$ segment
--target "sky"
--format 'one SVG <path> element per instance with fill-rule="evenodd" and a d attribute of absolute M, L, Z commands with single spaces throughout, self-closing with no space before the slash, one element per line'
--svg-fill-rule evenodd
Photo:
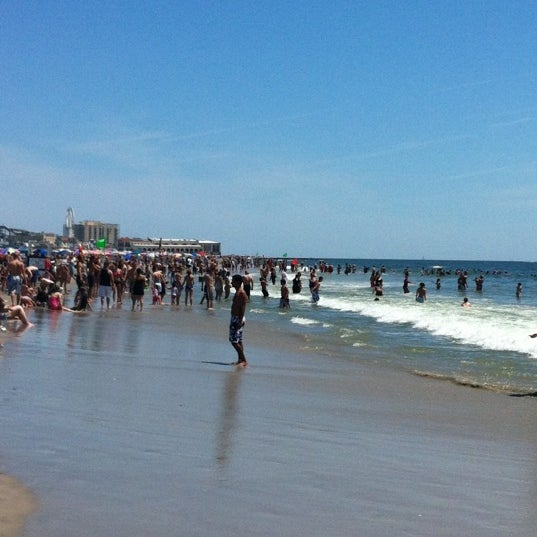
<path fill-rule="evenodd" d="M 222 242 L 222 253 L 323 258 L 518 260 L 537 261 L 537 10 L 533 1 L 299 1 L 91 1 L 87 2 L 0 0 L 0 184 L 3 195 L 0 225 L 61 234 L 68 206 L 74 209 L 75 221 L 92 220 L 120 224 L 120 236 L 198 239 Z"/>

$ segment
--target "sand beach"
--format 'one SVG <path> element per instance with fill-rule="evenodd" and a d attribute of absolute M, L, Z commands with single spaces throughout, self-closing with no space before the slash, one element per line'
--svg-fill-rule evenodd
<path fill-rule="evenodd" d="M 214 309 L 149 307 L 142 313 L 123 310 L 97 311 L 82 315 L 43 311 L 31 312 L 34 327 L 20 334 L 7 333 L 0 358 L 1 421 L 0 470 L 6 474 L 0 482 L 0 535 L 36 537 L 145 536 L 324 536 L 328 535 L 393 536 L 530 536 L 536 523 L 537 483 L 537 403 L 534 397 L 516 397 L 412 375 L 372 360 L 352 360 L 312 348 L 306 340 L 248 317 L 244 343 L 250 366 L 244 369 L 230 366 L 236 355 L 227 341 L 229 302 Z"/>

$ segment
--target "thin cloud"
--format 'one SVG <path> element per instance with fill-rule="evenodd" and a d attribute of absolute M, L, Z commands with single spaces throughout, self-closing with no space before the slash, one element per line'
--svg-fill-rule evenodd
<path fill-rule="evenodd" d="M 440 94 L 452 92 L 477 87 L 489 85 L 493 83 L 493 79 L 484 79 L 486 80 L 475 81 L 471 81 L 458 84 L 451 86 L 446 86 L 442 88 L 437 89 L 431 92 L 433 94 Z"/>
<path fill-rule="evenodd" d="M 200 138 L 242 131 L 242 130 L 255 129 L 284 123 L 288 123 L 313 117 L 317 115 L 318 111 L 314 115 L 314 113 L 297 114 L 271 118 L 220 128 L 180 135 L 176 135 L 170 138 L 170 141 L 177 141 Z"/>
<path fill-rule="evenodd" d="M 494 128 L 501 128 L 515 126 L 527 123 L 535 120 L 535 117 L 521 117 L 523 118 L 516 119 L 509 121 L 500 122 L 492 124 L 491 127 Z"/>
<path fill-rule="evenodd" d="M 448 178 L 453 179 L 467 179 L 484 176 L 497 174 L 501 172 L 506 172 L 512 169 L 507 166 L 502 166 L 500 167 L 491 168 L 487 169 L 477 170 L 455 175 L 452 175 Z"/>
<path fill-rule="evenodd" d="M 316 165 L 327 164 L 352 160 L 363 160 L 372 159 L 389 155 L 422 149 L 431 146 L 471 139 L 474 136 L 468 135 L 455 135 L 446 137 L 434 139 L 408 142 L 393 145 L 368 152 L 360 153 L 352 153 L 331 158 L 321 159 L 311 162 L 312 165 Z"/>

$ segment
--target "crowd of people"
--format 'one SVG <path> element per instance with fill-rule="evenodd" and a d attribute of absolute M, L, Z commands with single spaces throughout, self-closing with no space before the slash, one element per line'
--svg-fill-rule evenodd
<path fill-rule="evenodd" d="M 126 296 L 130 296 L 131 310 L 144 310 L 144 298 L 150 297 L 152 305 L 160 305 L 169 299 L 169 304 L 190 306 L 194 305 L 194 290 L 197 282 L 201 289 L 201 302 L 209 309 L 213 308 L 215 303 L 229 298 L 232 285 L 230 277 L 234 272 L 243 274 L 242 286 L 248 299 L 257 279 L 251 274 L 259 269 L 259 282 L 264 297 L 270 297 L 269 284 L 276 285 L 279 277 L 280 289 L 280 308 L 290 308 L 288 282 L 293 274 L 291 288 L 294 295 L 302 291 L 301 276 L 306 270 L 309 274 L 309 288 L 314 302 L 319 301 L 319 291 L 323 276 L 317 277 L 317 272 L 330 272 L 332 267 L 321 263 L 319 267 L 309 268 L 299 264 L 289 266 L 283 261 L 277 262 L 271 259 L 256 261 L 249 257 L 229 256 L 223 257 L 199 256 L 137 255 L 132 257 L 74 254 L 65 257 L 45 258 L 42 268 L 26 265 L 20 253 L 16 251 L 11 253 L 0 267 L 0 287 L 9 297 L 12 306 L 19 305 L 24 308 L 45 307 L 49 309 L 75 312 L 91 310 L 96 308 L 109 309 L 114 305 L 121 306 Z M 73 299 L 71 304 L 66 304 L 72 293 Z"/>
<path fill-rule="evenodd" d="M 256 283 L 252 272 L 258 270 L 263 297 L 269 298 L 269 281 L 274 286 L 280 277 L 280 309 L 290 309 L 288 264 L 270 259 L 257 263 L 251 258 L 231 256 L 217 258 L 209 256 L 155 256 L 143 255 L 131 257 L 75 254 L 65 257 L 45 258 L 42 268 L 27 266 L 19 252 L 15 251 L 8 255 L 0 267 L 0 282 L 2 292 L 8 294 L 10 305 L 0 296 L 0 320 L 19 320 L 25 328 L 32 326 L 25 311 L 34 308 L 45 308 L 52 311 L 83 312 L 96 309 L 107 310 L 114 306 L 121 307 L 126 295 L 130 296 L 130 310 L 135 311 L 144 311 L 144 297 L 150 296 L 152 305 L 159 306 L 169 299 L 169 305 L 191 307 L 194 303 L 194 291 L 197 281 L 201 290 L 201 304 L 205 303 L 207 309 L 214 309 L 214 303 L 229 299 L 231 288 L 236 290 L 232 301 L 229 340 L 237 352 L 237 365 L 247 365 L 242 340 L 246 306 L 250 299 L 250 294 Z M 313 303 L 319 302 L 319 291 L 324 276 L 317 276 L 317 267 L 310 270 L 306 267 L 293 264 L 290 269 L 293 276 L 291 289 L 294 294 L 302 293 L 302 273 L 309 271 L 309 289 Z M 321 264 L 318 271 L 327 272 L 332 268 Z M 65 304 L 72 297 L 72 304 Z"/>
<path fill-rule="evenodd" d="M 167 301 L 172 305 L 193 306 L 195 286 L 199 283 L 201 290 L 201 304 L 206 304 L 207 309 L 213 309 L 215 303 L 229 298 L 232 285 L 230 275 L 238 272 L 244 276 L 242 286 L 248 298 L 257 280 L 252 274 L 259 270 L 259 283 L 263 297 L 268 298 L 270 294 L 270 285 L 275 286 L 279 278 L 280 290 L 280 309 L 290 309 L 290 290 L 294 295 L 302 292 L 302 275 L 307 273 L 309 289 L 313 303 L 318 302 L 323 273 L 351 274 L 356 272 L 356 265 L 349 264 L 333 266 L 322 261 L 309 268 L 295 261 L 288 265 L 286 260 L 259 259 L 237 256 L 214 257 L 210 256 L 154 255 L 143 254 L 129 257 L 76 253 L 66 256 L 46 257 L 41 268 L 26 265 L 18 251 L 14 251 L 6 257 L 0 267 L 0 287 L 8 296 L 12 306 L 20 306 L 24 309 L 35 307 L 45 307 L 52 310 L 83 312 L 97 308 L 108 309 L 121 306 L 126 296 L 130 299 L 131 310 L 143 310 L 148 296 L 153 305 L 160 305 Z M 378 269 L 363 266 L 364 273 L 370 272 L 370 283 L 376 301 L 384 295 L 383 282 L 384 267 Z M 469 284 L 468 272 L 456 271 L 458 291 L 467 291 Z M 425 302 L 427 295 L 425 284 L 420 283 L 416 289 L 416 301 Z M 403 293 L 409 293 L 411 283 L 408 267 L 404 272 Z M 484 278 L 481 274 L 474 278 L 476 292 L 483 292 Z M 523 284 L 518 283 L 515 295 L 520 298 Z M 436 281 L 436 288 L 440 289 L 441 281 L 439 276 Z"/>
<path fill-rule="evenodd" d="M 0 320 L 19 320 L 24 328 L 32 326 L 26 313 L 27 309 L 43 307 L 51 310 L 78 313 L 98 308 L 102 310 L 122 306 L 125 296 L 129 297 L 131 311 L 140 311 L 144 309 L 145 298 L 150 297 L 152 305 L 157 306 L 167 303 L 173 306 L 193 307 L 195 286 L 198 282 L 201 292 L 200 304 L 205 304 L 207 309 L 214 309 L 214 303 L 229 299 L 232 287 L 248 302 L 257 280 L 252 273 L 258 270 L 261 293 L 264 298 L 270 297 L 270 284 L 275 287 L 279 278 L 279 307 L 283 310 L 291 309 L 289 281 L 293 295 L 302 293 L 302 276 L 306 275 L 312 302 L 317 304 L 324 273 L 350 274 L 356 272 L 356 266 L 348 264 L 334 267 L 322 261 L 310 267 L 294 262 L 289 266 L 285 260 L 259 259 L 237 256 L 215 257 L 211 256 L 151 255 L 146 254 L 127 257 L 77 253 L 66 256 L 46 257 L 42 267 L 27 266 L 19 252 L 15 251 L 5 257 L 0 266 L 0 288 L 8 297 L 9 303 L 0 296 Z M 379 269 L 364 267 L 364 273 L 370 272 L 370 283 L 375 301 L 384 296 L 383 283 L 384 266 Z M 230 330 L 230 340 L 238 353 L 239 362 L 245 361 L 237 334 L 243 334 L 235 319 Z M 457 289 L 463 292 L 467 290 L 469 277 L 467 271 L 457 271 Z M 427 298 L 425 283 L 421 282 L 416 287 L 415 300 L 423 304 Z M 411 284 L 409 270 L 404 269 L 403 293 L 409 293 Z M 483 292 L 484 278 L 481 274 L 474 278 L 476 292 Z M 522 295 L 522 284 L 518 283 L 516 290 L 517 299 Z M 232 302 L 232 317 L 237 317 L 237 304 Z M 461 305 L 468 308 L 471 304 L 466 296 Z M 438 276 L 435 288 L 440 289 L 442 280 Z M 234 281 L 230 274 L 238 275 Z M 240 286 L 236 285 L 240 274 Z M 66 304 L 72 297 L 72 304 Z"/>

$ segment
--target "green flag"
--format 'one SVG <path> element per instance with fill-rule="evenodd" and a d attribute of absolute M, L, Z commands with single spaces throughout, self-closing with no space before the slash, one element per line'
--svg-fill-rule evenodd
<path fill-rule="evenodd" d="M 96 249 L 97 248 L 106 248 L 106 239 L 100 239 L 95 242 Z"/>
<path fill-rule="evenodd" d="M 282 256 L 282 257 L 287 258 L 288 256 L 287 252 L 286 254 L 285 252 Z"/>

